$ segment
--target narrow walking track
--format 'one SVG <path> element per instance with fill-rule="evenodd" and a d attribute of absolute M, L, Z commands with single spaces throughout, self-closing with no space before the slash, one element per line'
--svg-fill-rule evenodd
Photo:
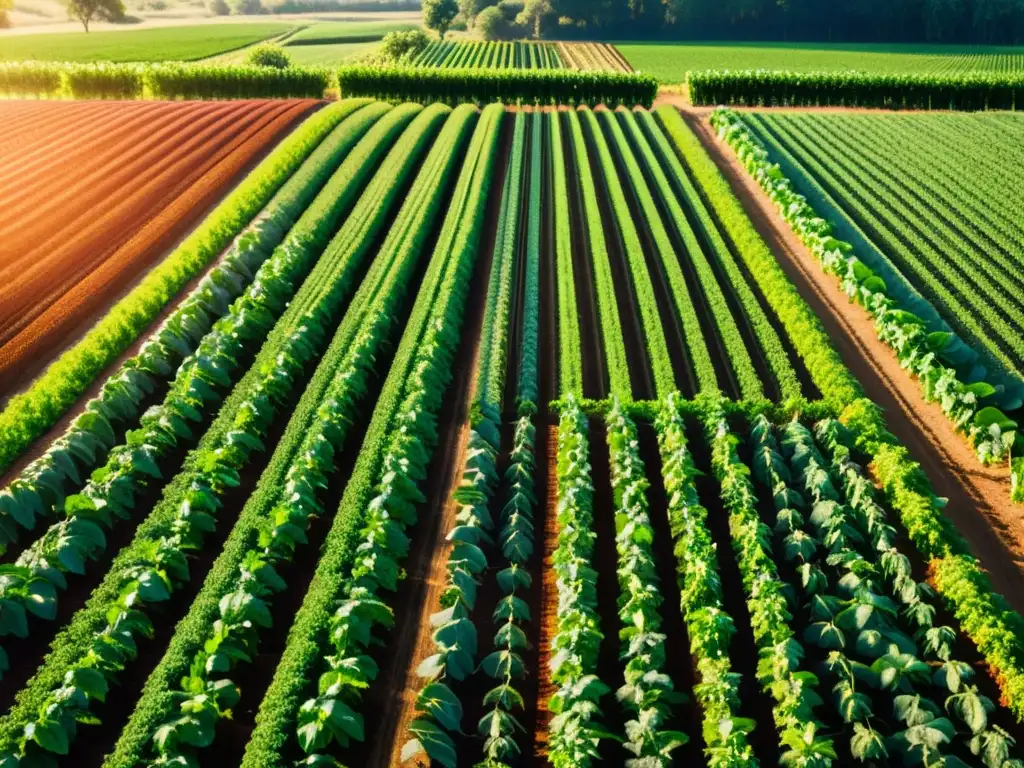
<path fill-rule="evenodd" d="M 1024 610 L 1024 509 L 1012 506 L 1008 499 L 1009 470 L 982 467 L 969 444 L 956 432 L 937 404 L 925 402 L 919 383 L 901 368 L 893 352 L 876 337 L 872 321 L 863 309 L 851 303 L 832 277 L 825 274 L 814 258 L 777 213 L 773 204 L 742 166 L 729 147 L 718 140 L 706 117 L 708 110 L 680 109 L 730 184 L 758 231 L 776 254 L 783 269 L 821 319 L 846 364 L 863 385 L 866 395 L 885 410 L 889 428 L 926 471 L 938 495 L 950 499 L 945 511 L 989 572 L 995 590 L 1004 595 L 1016 611 Z"/>

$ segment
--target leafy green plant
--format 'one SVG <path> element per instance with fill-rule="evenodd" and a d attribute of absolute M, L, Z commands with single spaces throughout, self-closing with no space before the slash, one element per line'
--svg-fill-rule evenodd
<path fill-rule="evenodd" d="M 666 635 L 660 631 L 662 620 L 660 609 L 663 599 L 659 589 L 653 550 L 654 530 L 651 524 L 646 494 L 649 487 L 640 456 L 635 424 L 622 413 L 618 401 L 614 401 L 606 420 L 611 472 L 611 481 L 615 507 L 616 547 L 618 554 L 620 641 L 620 660 L 624 662 L 624 684 L 616 693 L 616 697 L 631 718 L 625 724 L 625 748 L 636 757 L 626 761 L 626 766 L 660 768 L 672 765 L 672 752 L 689 741 L 687 734 L 666 727 L 673 717 L 673 705 L 683 704 L 686 697 L 675 690 L 671 677 L 664 672 Z"/>
<path fill-rule="evenodd" d="M 667 496 L 669 522 L 675 546 L 682 611 L 701 683 L 694 686 L 694 694 L 701 706 L 703 717 L 704 754 L 710 768 L 755 767 L 759 764 L 746 737 L 754 728 L 754 722 L 738 716 L 740 707 L 739 674 L 733 671 L 728 649 L 736 629 L 733 620 L 723 609 L 723 597 L 715 545 L 706 523 L 708 512 L 700 503 L 695 483 L 698 472 L 688 449 L 685 422 L 678 393 L 672 393 L 663 401 L 656 425 L 662 462 L 662 475 Z"/>
<path fill-rule="evenodd" d="M 288 53 L 280 47 L 268 44 L 253 46 L 246 57 L 246 63 L 258 67 L 268 67 L 276 69 L 286 69 L 292 65 L 291 59 Z"/>
<path fill-rule="evenodd" d="M 592 562 L 594 547 L 591 473 L 586 419 L 572 395 L 568 395 L 559 419 L 557 471 L 558 486 L 557 543 L 552 558 L 559 598 L 557 626 L 551 641 L 551 680 L 557 688 L 548 705 L 554 715 L 549 724 L 548 759 L 557 768 L 587 768 L 598 756 L 598 744 L 609 736 L 598 723 L 600 699 L 611 691 L 596 675 L 598 651 L 602 640 L 596 594 L 597 573 Z"/>

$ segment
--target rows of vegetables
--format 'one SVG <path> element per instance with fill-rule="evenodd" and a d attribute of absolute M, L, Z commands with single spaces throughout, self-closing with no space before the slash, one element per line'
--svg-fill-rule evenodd
<path fill-rule="evenodd" d="M 433 41 L 410 62 L 413 66 L 454 68 L 539 69 L 558 69 L 564 67 L 555 44 L 516 41 L 512 42 L 467 42 Z"/>
<path fill-rule="evenodd" d="M 674 109 L 529 111 L 363 101 L 330 105 L 258 169 L 243 210 L 220 209 L 203 248 L 228 251 L 49 447 L 0 492 L 0 675 L 1 766 L 193 766 L 218 761 L 245 766 L 334 766 L 365 761 L 381 695 L 390 636 L 428 631 L 429 649 L 413 660 L 415 713 L 396 736 L 404 758 L 449 767 L 534 765 L 534 753 L 553 766 L 666 766 L 699 755 L 711 766 L 887 764 L 1015 768 L 1024 706 L 1022 619 L 998 596 L 948 520 L 921 469 L 890 434 L 694 135 Z M 459 352 L 473 342 L 467 431 L 460 447 L 439 587 L 422 628 L 402 601 L 413 550 L 429 516 L 443 514 L 427 497 Z M 484 291 L 479 340 L 467 332 L 473 280 Z M 56 400 L 19 439 L 26 445 L 62 415 Z M 76 359 L 84 388 L 97 376 L 83 349 Z M 558 339 L 553 371 L 544 364 L 546 338 Z M 596 349 L 602 381 L 583 375 Z M 560 400 L 541 401 L 547 376 Z"/>
<path fill-rule="evenodd" d="M 912 193 L 892 192 L 907 208 L 890 214 L 891 198 L 883 204 L 872 190 L 879 177 L 868 184 L 862 176 L 849 177 L 843 169 L 849 148 L 822 157 L 816 144 L 803 133 L 804 118 L 751 117 L 749 123 L 725 108 L 714 113 L 712 121 L 805 244 L 820 261 L 823 269 L 838 278 L 844 291 L 871 315 L 879 338 L 894 349 L 903 367 L 919 379 L 926 399 L 936 403 L 975 448 L 982 464 L 1011 463 L 1013 500 L 1024 500 L 1024 463 L 1017 456 L 1024 438 L 1006 412 L 1021 409 L 1022 395 L 1019 358 L 1020 334 L 1014 327 L 1018 313 L 1008 310 L 1014 290 L 992 275 L 1006 275 L 1016 256 L 985 246 L 984 254 L 962 239 L 981 236 L 977 230 L 965 234 L 966 225 L 951 213 L 938 220 L 934 207 L 943 195 L 932 195 L 927 208 Z M 828 210 L 847 211 L 864 230 L 845 227 L 857 241 L 856 246 L 840 237 L 832 221 L 844 222 Z M 938 234 L 925 233 L 905 223 L 920 215 L 930 217 Z M 797 178 L 801 186 L 820 194 L 816 208 L 797 190 L 791 177 Z M 918 167 L 905 178 L 921 178 L 922 170 Z M 999 239 L 1006 247 L 1012 250 L 1012 239 Z M 830 147 L 833 139 L 821 139 L 822 147 Z M 788 176 L 775 158 L 787 163 Z M 898 185 L 913 191 L 916 183 Z M 960 242 L 953 256 L 948 249 Z M 879 142 L 862 142 L 863 148 Z"/>

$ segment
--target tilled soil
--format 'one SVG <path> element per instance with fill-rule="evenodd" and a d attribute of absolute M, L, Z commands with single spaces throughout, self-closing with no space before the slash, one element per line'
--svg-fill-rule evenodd
<path fill-rule="evenodd" d="M 0 394 L 8 393 L 23 380 L 26 366 L 36 372 L 68 338 L 103 311 L 118 293 L 171 248 L 245 171 L 316 103 L 315 101 L 238 102 L 228 107 L 185 103 L 153 112 L 119 111 L 125 104 L 112 103 L 91 118 L 115 128 L 114 145 L 125 151 L 112 153 L 96 145 L 103 137 L 91 134 L 91 141 L 67 140 L 66 153 L 51 144 L 49 160 L 30 148 L 17 150 L 32 156 L 30 173 L 2 193 L 4 200 L 19 211 L 17 229 L 7 226 L 0 252 L 0 307 L 0 378 L 4 383 Z M 98 162 L 81 155 L 89 148 L 103 159 Z M 5 173 L 4 149 L 0 149 L 0 174 Z M 166 122 L 182 130 L 163 131 Z M 130 134 L 121 138 L 121 127 Z"/>

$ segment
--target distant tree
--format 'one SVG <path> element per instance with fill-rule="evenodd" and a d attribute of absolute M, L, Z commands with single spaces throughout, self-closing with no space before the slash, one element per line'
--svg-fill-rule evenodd
<path fill-rule="evenodd" d="M 225 16 L 230 14 L 231 10 L 226 0 L 208 0 L 208 10 L 218 16 Z"/>
<path fill-rule="evenodd" d="M 424 22 L 427 27 L 437 31 L 442 40 L 459 12 L 459 6 L 457 0 L 423 0 L 422 7 Z"/>
<path fill-rule="evenodd" d="M 292 62 L 290 56 L 280 47 L 267 44 L 256 46 L 252 48 L 246 58 L 246 62 L 251 65 L 279 69 L 286 69 L 291 66 Z"/>
<path fill-rule="evenodd" d="M 82 22 L 86 32 L 88 33 L 90 23 L 94 20 L 118 21 L 124 18 L 125 12 L 125 7 L 122 0 L 68 0 L 68 11 L 70 16 Z"/>
<path fill-rule="evenodd" d="M 484 9 L 476 16 L 475 27 L 484 40 L 491 41 L 502 39 L 505 33 L 507 23 L 504 15 L 497 6 L 491 6 Z"/>
<path fill-rule="evenodd" d="M 381 55 L 388 61 L 410 60 L 425 49 L 430 42 L 426 32 L 420 29 L 402 31 L 394 31 L 387 34 L 383 39 L 381 49 Z"/>
<path fill-rule="evenodd" d="M 11 26 L 9 16 L 8 18 L 8 13 L 13 7 L 13 0 L 0 0 L 0 28 L 6 28 Z"/>
<path fill-rule="evenodd" d="M 538 39 L 542 37 L 542 27 L 546 20 L 552 16 L 553 10 L 550 0 L 526 0 L 525 6 L 516 19 L 517 24 L 530 28 L 533 38 Z"/>

